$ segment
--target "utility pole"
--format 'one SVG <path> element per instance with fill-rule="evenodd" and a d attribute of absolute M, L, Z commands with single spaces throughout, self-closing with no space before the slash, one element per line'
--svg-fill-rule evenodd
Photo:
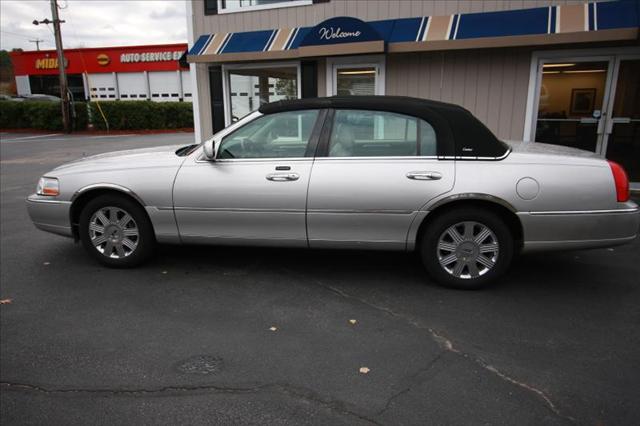
<path fill-rule="evenodd" d="M 60 25 L 61 22 L 58 15 L 58 9 L 57 0 L 51 0 L 51 6 L 55 38 L 58 62 L 60 87 L 62 110 L 62 114 L 64 129 L 67 134 L 71 132 L 70 122 L 68 88 L 67 79 L 65 69 L 65 59 L 64 57 L 62 41 Z"/>
<path fill-rule="evenodd" d="M 71 129 L 70 122 L 70 115 L 68 89 L 67 79 L 65 71 L 65 60 L 63 52 L 62 39 L 61 35 L 60 24 L 65 22 L 64 20 L 60 20 L 58 14 L 58 9 L 57 0 L 50 0 L 53 21 L 46 19 L 41 21 L 35 20 L 31 23 L 35 25 L 44 24 L 53 24 L 59 72 L 60 91 L 62 114 L 64 129 L 66 133 L 70 133 Z"/>
<path fill-rule="evenodd" d="M 36 39 L 34 40 L 30 40 L 28 41 L 36 44 L 37 51 L 40 51 L 39 46 L 40 43 L 45 41 L 41 39 Z"/>

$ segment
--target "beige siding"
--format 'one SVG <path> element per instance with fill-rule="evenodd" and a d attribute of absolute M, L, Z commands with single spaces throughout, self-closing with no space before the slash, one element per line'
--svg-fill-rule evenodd
<path fill-rule="evenodd" d="M 387 59 L 386 94 L 412 95 L 462 104 L 471 110 L 502 138 L 522 138 L 530 51 L 525 49 L 502 50 L 494 50 L 427 53 L 391 56 Z M 418 16 L 438 16 L 456 13 L 483 12 L 582 3 L 586 0 L 351 0 L 332 0 L 327 3 L 303 6 L 205 16 L 203 0 L 192 0 L 194 39 L 203 34 L 223 32 L 236 32 L 297 26 L 312 26 L 326 19 L 336 16 L 353 16 L 367 21 Z M 211 111 L 207 65 L 198 65 L 196 73 L 200 107 L 201 139 L 208 138 L 212 134 Z M 326 94 L 324 61 L 319 61 L 318 84 L 319 94 Z"/>
<path fill-rule="evenodd" d="M 530 49 L 493 49 L 495 50 L 438 52 L 414 54 L 388 55 L 386 65 L 386 94 L 390 95 L 413 96 L 459 104 L 468 109 L 502 139 L 521 139 L 523 134 L 531 55 Z"/>
<path fill-rule="evenodd" d="M 193 0 L 194 22 L 194 30 L 195 36 L 217 32 L 235 32 L 297 26 L 312 26 L 326 19 L 336 16 L 352 16 L 366 21 L 421 16 L 436 16 L 457 13 L 483 12 L 500 10 L 517 9 L 569 4 L 584 3 L 584 0 L 427 0 L 332 0 L 326 3 L 304 6 L 299 6 L 256 11 L 250 11 L 204 16 L 203 0 Z"/>

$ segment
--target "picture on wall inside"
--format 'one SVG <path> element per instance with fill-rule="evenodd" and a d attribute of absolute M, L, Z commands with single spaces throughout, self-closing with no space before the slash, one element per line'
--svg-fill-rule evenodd
<path fill-rule="evenodd" d="M 596 88 L 576 88 L 572 90 L 570 112 L 573 115 L 591 114 L 593 111 L 595 102 L 596 94 Z"/>

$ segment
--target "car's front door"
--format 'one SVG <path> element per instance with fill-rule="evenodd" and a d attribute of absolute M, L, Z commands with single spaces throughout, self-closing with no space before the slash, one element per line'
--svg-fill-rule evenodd
<path fill-rule="evenodd" d="M 299 110 L 282 112 L 261 116 L 227 135 L 221 141 L 216 161 L 208 161 L 202 156 L 188 160 L 179 171 L 174 187 L 174 210 L 182 242 L 203 242 L 237 244 L 242 243 L 298 246 L 307 246 L 305 219 L 306 196 L 315 147 L 324 112 L 319 110 Z"/>
<path fill-rule="evenodd" d="M 412 222 L 421 214 L 420 209 L 430 200 L 448 191 L 453 187 L 455 171 L 455 161 L 438 159 L 436 133 L 431 124 L 418 118 L 389 112 L 346 109 L 336 109 L 333 113 L 333 123 L 326 143 L 321 144 L 322 155 L 317 157 L 314 163 L 309 187 L 307 224 L 310 247 L 356 247 L 404 249 Z"/>

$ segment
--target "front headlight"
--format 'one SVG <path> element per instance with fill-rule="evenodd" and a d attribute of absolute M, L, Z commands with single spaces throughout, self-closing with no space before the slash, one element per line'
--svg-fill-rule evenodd
<path fill-rule="evenodd" d="M 46 177 L 42 177 L 39 181 L 37 187 L 36 193 L 39 195 L 48 196 L 55 196 L 59 195 L 59 184 L 58 179 L 54 178 Z"/>

